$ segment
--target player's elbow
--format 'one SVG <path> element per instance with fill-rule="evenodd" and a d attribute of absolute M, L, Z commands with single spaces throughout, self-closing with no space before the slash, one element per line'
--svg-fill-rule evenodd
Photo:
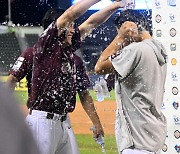
<path fill-rule="evenodd" d="M 65 12 L 65 17 L 68 21 L 66 22 L 70 21 L 68 22 L 74 22 L 74 20 L 75 20 L 80 16 L 83 14 L 79 11 L 76 10 L 79 9 L 75 7 L 71 7 L 66 11 Z"/>
<path fill-rule="evenodd" d="M 96 64 L 94 68 L 94 71 L 98 74 L 104 74 L 104 70 L 100 65 Z"/>

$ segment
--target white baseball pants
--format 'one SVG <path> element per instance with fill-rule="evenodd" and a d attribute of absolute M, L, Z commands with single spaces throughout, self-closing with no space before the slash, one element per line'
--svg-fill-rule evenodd
<path fill-rule="evenodd" d="M 145 150 L 131 149 L 126 149 L 122 151 L 122 154 L 156 154 L 154 152 L 150 152 Z"/>
<path fill-rule="evenodd" d="M 41 154 L 79 154 L 79 150 L 78 147 L 77 142 L 70 124 L 69 116 L 68 115 L 66 120 L 62 122 L 59 120 L 51 119 L 47 119 L 47 112 L 35 110 L 32 110 L 32 114 L 27 116 L 26 118 L 26 122 L 30 128 L 40 150 Z"/>

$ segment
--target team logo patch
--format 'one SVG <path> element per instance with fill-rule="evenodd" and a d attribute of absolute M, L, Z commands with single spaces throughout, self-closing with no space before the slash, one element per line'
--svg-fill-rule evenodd
<path fill-rule="evenodd" d="M 166 144 L 164 144 L 162 148 L 162 151 L 165 152 L 169 149 L 168 148 Z"/>
<path fill-rule="evenodd" d="M 15 63 L 12 68 L 13 71 L 18 71 L 20 67 L 21 67 L 23 62 L 25 58 L 23 57 L 19 57 Z"/>
<path fill-rule="evenodd" d="M 122 54 L 123 50 L 120 50 L 118 51 L 114 54 L 111 55 L 111 59 L 114 59 L 115 58 L 121 54 Z"/>
<path fill-rule="evenodd" d="M 171 28 L 169 34 L 170 32 L 170 36 L 175 37 L 177 33 L 177 32 L 175 28 Z"/>
<path fill-rule="evenodd" d="M 178 88 L 177 87 L 173 87 L 172 90 L 173 95 L 177 95 L 178 93 Z"/>
<path fill-rule="evenodd" d="M 157 16 L 156 14 L 155 21 L 158 23 L 160 23 L 162 19 L 162 17 L 158 14 Z"/>
<path fill-rule="evenodd" d="M 177 140 L 178 139 L 180 138 L 180 131 L 179 130 L 175 130 L 174 132 L 174 136 Z"/>

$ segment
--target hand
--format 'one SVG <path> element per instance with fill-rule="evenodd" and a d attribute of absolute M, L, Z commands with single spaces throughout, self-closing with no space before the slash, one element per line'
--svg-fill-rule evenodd
<path fill-rule="evenodd" d="M 133 22 L 127 21 L 125 22 L 124 22 L 120 28 L 118 30 L 118 36 L 124 40 L 126 42 L 130 43 L 135 41 L 137 42 L 141 41 L 141 38 L 139 34 L 138 33 L 138 28 L 136 24 Z"/>
<path fill-rule="evenodd" d="M 94 136 L 92 137 L 97 138 L 98 138 L 100 134 L 101 135 L 104 136 L 104 132 L 102 127 L 101 124 L 96 124 L 98 125 L 94 125 L 92 129 L 93 131 Z"/>

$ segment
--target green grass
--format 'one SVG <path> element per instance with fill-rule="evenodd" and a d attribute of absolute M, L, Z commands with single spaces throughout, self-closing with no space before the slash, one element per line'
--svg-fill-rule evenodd
<path fill-rule="evenodd" d="M 14 94 L 20 104 L 25 104 L 27 100 L 28 96 L 28 95 L 27 91 L 15 91 Z"/>
<path fill-rule="evenodd" d="M 76 138 L 80 149 L 80 154 L 102 154 L 101 148 L 93 139 L 92 135 L 76 134 Z M 107 154 L 118 154 L 116 146 L 115 136 L 113 135 L 109 135 L 105 136 L 105 149 Z"/>
<path fill-rule="evenodd" d="M 26 103 L 27 97 L 28 99 L 28 95 L 27 91 L 15 91 L 15 93 L 14 93 L 19 103 L 20 102 L 22 104 Z M 109 98 L 104 99 L 106 100 L 115 100 L 115 96 L 114 91 L 111 91 L 110 93 L 111 97 Z M 94 101 L 96 101 L 96 96 L 94 91 L 92 90 L 89 91 Z M 77 94 L 77 102 L 79 102 L 79 98 Z"/>

